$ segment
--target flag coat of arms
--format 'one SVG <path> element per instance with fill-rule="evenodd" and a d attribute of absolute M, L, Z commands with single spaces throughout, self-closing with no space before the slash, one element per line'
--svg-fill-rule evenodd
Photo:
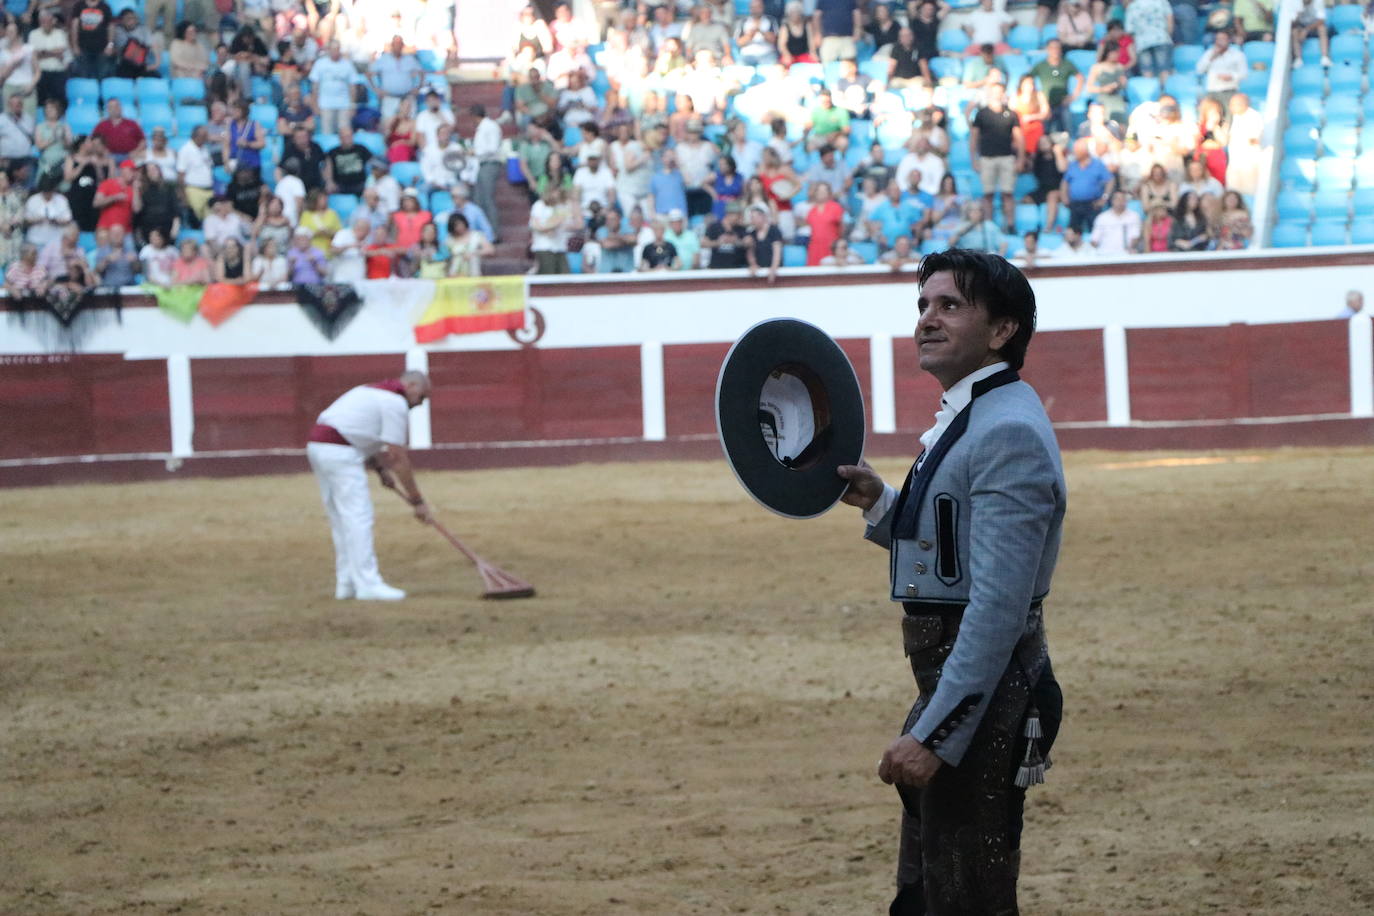
<path fill-rule="evenodd" d="M 431 343 L 451 334 L 464 334 L 523 328 L 525 318 L 525 278 L 521 276 L 491 276 L 493 277 L 448 278 L 434 281 L 434 297 L 415 323 L 414 332 L 417 343 Z"/>

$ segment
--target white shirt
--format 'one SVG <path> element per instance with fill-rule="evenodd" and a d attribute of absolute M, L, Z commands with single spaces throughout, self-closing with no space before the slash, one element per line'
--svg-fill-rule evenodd
<path fill-rule="evenodd" d="M 405 446 L 408 438 L 408 404 L 404 397 L 393 392 L 364 385 L 348 390 L 319 415 L 317 423 L 333 427 L 356 448 L 369 458 L 380 451 L 385 444 Z"/>
<path fill-rule="evenodd" d="M 940 409 L 936 412 L 934 425 L 920 436 L 923 451 L 916 464 L 918 471 L 927 456 L 960 412 L 967 408 L 973 398 L 972 389 L 976 383 L 1010 367 L 1004 360 L 980 368 L 961 379 L 941 396 Z M 897 498 L 898 492 L 892 485 L 885 484 L 883 493 L 871 508 L 863 512 L 867 524 L 877 524 L 888 512 Z"/>
<path fill-rule="evenodd" d="M 479 123 L 474 134 L 472 148 L 473 153 L 480 162 L 500 161 L 500 151 L 502 139 L 500 125 L 494 120 L 489 117 L 484 117 Z"/>
<path fill-rule="evenodd" d="M 0 115 L 0 158 L 24 158 L 29 156 L 32 150 L 35 127 L 34 119 L 30 115 L 22 114 L 17 118 L 6 108 Z"/>
<path fill-rule="evenodd" d="M 427 107 L 416 116 L 416 131 L 423 136 L 425 147 L 437 145 L 437 131 L 440 126 L 445 125 L 453 126 L 455 122 L 453 114 L 446 108 L 441 107 L 437 112 L 430 111 Z"/>
<path fill-rule="evenodd" d="M 139 252 L 139 259 L 143 266 L 143 270 L 146 280 L 150 283 L 161 286 L 170 286 L 174 284 L 172 271 L 173 265 L 178 256 L 177 249 L 169 245 L 159 249 L 150 244 L 145 244 Z"/>
<path fill-rule="evenodd" d="M 217 246 L 223 245 L 225 241 L 232 238 L 242 242 L 246 240 L 245 221 L 243 216 L 237 211 L 231 209 L 227 215 L 222 217 L 212 211 L 207 212 L 203 220 L 202 227 L 204 237 L 207 242 Z"/>
<path fill-rule="evenodd" d="M 1221 198 L 1225 191 L 1224 185 L 1210 174 L 1206 174 L 1199 182 L 1185 181 L 1179 184 L 1180 197 L 1184 191 L 1190 191 L 1199 196 L 1209 193 Z"/>
<path fill-rule="evenodd" d="M 49 32 L 45 32 L 41 29 L 36 29 L 30 32 L 27 42 L 36 57 L 39 52 L 61 50 L 65 53 L 58 57 L 44 57 L 39 60 L 39 68 L 43 71 L 64 71 L 71 60 L 69 45 L 67 34 L 63 29 L 55 27 Z"/>
<path fill-rule="evenodd" d="M 260 255 L 253 259 L 251 266 L 251 273 L 258 278 L 257 282 L 262 286 L 285 284 L 289 281 L 290 269 L 286 258 L 280 254 L 270 259 Z"/>
<path fill-rule="evenodd" d="M 351 227 L 346 227 L 335 234 L 331 241 L 331 252 L 329 258 L 329 280 L 335 283 L 350 283 L 362 281 L 366 278 L 366 268 L 365 253 L 363 246 L 367 239 L 359 240 L 356 236 Z"/>
<path fill-rule="evenodd" d="M 591 203 L 598 202 L 604 210 L 608 205 L 610 192 L 615 189 L 615 178 L 609 167 L 602 162 L 595 172 L 587 165 L 580 166 L 573 175 L 573 185 L 579 192 L 584 212 L 588 212 Z"/>
<path fill-rule="evenodd" d="M 456 141 L 451 141 L 447 147 L 440 147 L 437 143 L 425 145 L 421 151 L 420 160 L 421 175 L 427 184 L 441 188 L 450 188 L 458 179 L 457 171 L 452 165 L 461 165 L 465 160 L 464 150 Z"/>
<path fill-rule="evenodd" d="M 142 157 L 140 164 L 152 163 L 158 165 L 165 181 L 172 181 L 176 173 L 177 155 L 172 149 L 165 147 L 160 153 L 149 145 Z"/>
<path fill-rule="evenodd" d="M 1091 237 L 1091 241 L 1098 254 L 1114 255 L 1131 253 L 1133 245 L 1140 235 L 1141 229 L 1141 218 L 1129 208 L 1118 215 L 1113 209 L 1108 209 L 1099 214 L 1094 222 Z"/>
<path fill-rule="evenodd" d="M 1255 108 L 1247 108 L 1243 113 L 1232 115 L 1227 150 L 1231 157 L 1258 154 L 1259 145 L 1264 126 L 1263 115 Z"/>
<path fill-rule="evenodd" d="M 946 171 L 945 162 L 931 151 L 921 156 L 914 152 L 908 152 L 899 163 L 895 175 L 897 182 L 904 190 L 908 188 L 908 177 L 912 171 L 920 171 L 919 189 L 933 196 L 938 195 L 941 182 Z"/>
<path fill-rule="evenodd" d="M 708 141 L 702 140 L 695 143 L 686 141 L 679 143 L 675 148 L 679 171 L 687 188 L 703 188 L 719 155 L 718 147 Z"/>
<path fill-rule="evenodd" d="M 531 241 L 531 251 L 562 252 L 567 251 L 567 218 L 558 227 L 546 232 L 534 228 L 536 223 L 547 223 L 557 211 L 539 199 L 532 205 L 530 213 Z"/>
<path fill-rule="evenodd" d="M 198 146 L 192 141 L 188 140 L 177 153 L 176 170 L 179 177 L 190 187 L 208 189 L 213 186 L 213 161 L 208 150 Z"/>
<path fill-rule="evenodd" d="M 274 195 L 281 199 L 283 204 L 283 214 L 293 226 L 298 225 L 301 206 L 307 191 L 300 177 L 290 175 L 285 175 L 276 185 L 274 189 Z"/>
<path fill-rule="evenodd" d="M 385 174 L 378 179 L 370 175 L 365 187 L 376 188 L 381 206 L 391 213 L 399 210 L 402 190 L 399 181 L 389 174 Z"/>
<path fill-rule="evenodd" d="M 1235 46 L 1229 46 L 1225 52 L 1217 53 L 1215 45 L 1206 51 L 1198 61 L 1196 67 L 1197 73 L 1206 75 L 1206 91 L 1210 93 L 1235 90 L 1248 73 L 1249 65 L 1242 50 Z"/>
<path fill-rule="evenodd" d="M 1048 259 L 1063 263 L 1069 263 L 1088 260 L 1094 258 L 1096 253 L 1088 243 L 1080 242 L 1079 248 L 1075 250 L 1067 244 L 1062 244 L 1052 251 L 1047 253 Z"/>
<path fill-rule="evenodd" d="M 1004 35 L 1002 29 L 1003 24 L 1015 21 L 1004 11 L 993 10 L 987 11 L 980 8 L 969 13 L 966 19 L 966 24 L 971 30 L 971 44 L 975 46 L 986 44 L 998 45 L 1004 42 Z"/>
<path fill-rule="evenodd" d="M 54 193 L 51 200 L 44 200 L 42 193 L 35 193 L 27 199 L 24 209 L 24 220 L 31 223 L 26 234 L 26 240 L 41 249 L 50 242 L 60 237 L 63 225 L 72 221 L 73 217 L 69 204 L 65 196 L 60 193 Z"/>

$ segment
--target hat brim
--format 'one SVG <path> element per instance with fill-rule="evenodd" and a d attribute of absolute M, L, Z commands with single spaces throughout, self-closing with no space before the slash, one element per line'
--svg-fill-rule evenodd
<path fill-rule="evenodd" d="M 842 496 L 849 483 L 835 474 L 838 466 L 857 463 L 862 458 L 865 433 L 865 408 L 857 377 L 844 351 L 826 333 L 811 324 L 793 319 L 772 319 L 753 326 L 732 346 L 721 368 L 716 389 L 716 424 L 724 455 L 738 481 L 756 502 L 780 516 L 801 519 L 817 517 L 830 509 Z M 778 372 L 793 376 L 806 386 L 815 433 L 809 445 L 786 463 L 777 457 L 761 431 L 761 400 L 766 382 Z"/>

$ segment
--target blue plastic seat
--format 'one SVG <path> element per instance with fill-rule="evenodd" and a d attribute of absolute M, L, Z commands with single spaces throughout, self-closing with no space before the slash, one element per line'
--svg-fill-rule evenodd
<path fill-rule="evenodd" d="M 1260 107 L 1260 103 L 1267 95 L 1270 76 L 1269 71 L 1251 71 L 1244 77 L 1239 85 L 1239 91 L 1243 92 L 1250 96 L 1254 107 Z"/>
<path fill-rule="evenodd" d="M 851 243 L 850 248 L 852 252 L 860 256 L 866 264 L 873 264 L 877 262 L 879 254 L 878 246 L 875 242 L 869 241 L 858 241 Z"/>
<path fill-rule="evenodd" d="M 945 250 L 949 246 L 945 240 L 931 238 L 925 240 L 921 243 L 919 251 L 923 255 L 928 255 L 937 253 Z"/>
<path fill-rule="evenodd" d="M 1041 225 L 1041 219 L 1038 205 L 1032 204 L 1017 204 L 1015 210 L 1015 229 L 1018 234 L 1023 234 L 1030 231 L 1039 229 Z"/>
<path fill-rule="evenodd" d="M 1127 80 L 1126 96 L 1132 107 L 1148 101 L 1157 100 L 1160 94 L 1160 83 L 1155 77 L 1132 77 Z"/>
<path fill-rule="evenodd" d="M 337 134 L 317 134 L 313 139 L 323 152 L 327 153 L 339 145 L 339 138 Z"/>
<path fill-rule="evenodd" d="M 1342 125 L 1328 125 L 1321 133 L 1321 143 L 1324 156 L 1336 156 L 1352 158 L 1357 154 L 1360 135 L 1356 128 Z M 1287 147 L 1287 135 L 1285 135 L 1285 146 Z"/>
<path fill-rule="evenodd" d="M 1338 96 L 1333 96 L 1326 101 L 1325 112 L 1325 123 L 1354 126 L 1361 120 L 1361 103 L 1358 98 L 1346 95 Z"/>
<path fill-rule="evenodd" d="M 1285 155 L 1301 157 L 1315 157 L 1317 149 L 1318 132 L 1314 126 L 1309 124 L 1301 124 L 1288 128 L 1283 134 L 1283 150 Z"/>
<path fill-rule="evenodd" d="M 1307 229 L 1305 221 L 1303 223 L 1281 222 L 1275 225 L 1271 240 L 1272 246 L 1276 248 L 1286 248 L 1307 247 Z"/>
<path fill-rule="evenodd" d="M 1053 251 L 1059 248 L 1063 245 L 1064 241 L 1062 234 L 1055 232 L 1043 232 L 1039 235 L 1038 244 L 1041 250 L 1047 251 Z"/>
<path fill-rule="evenodd" d="M 1316 164 L 1314 159 L 1305 157 L 1291 156 L 1285 156 L 1280 166 L 1280 177 L 1287 187 L 1305 188 L 1309 190 L 1314 186 L 1316 174 Z"/>
<path fill-rule="evenodd" d="M 92 105 L 77 105 L 69 108 L 66 113 L 65 118 L 75 136 L 84 136 L 90 134 L 102 118 L 99 108 Z"/>
<path fill-rule="evenodd" d="M 204 102 L 206 95 L 204 83 L 199 79 L 187 77 L 180 77 L 170 81 L 171 96 L 174 102 L 179 105 L 185 102 Z"/>
<path fill-rule="evenodd" d="M 1173 66 L 1176 71 L 1194 73 L 1198 61 L 1206 50 L 1200 45 L 1176 45 L 1173 49 Z"/>
<path fill-rule="evenodd" d="M 137 100 L 140 106 L 151 103 L 170 104 L 171 98 L 171 90 L 170 81 L 160 78 L 143 78 L 136 81 L 135 86 Z"/>
<path fill-rule="evenodd" d="M 783 245 L 782 258 L 782 267 L 799 267 L 806 266 L 807 258 L 807 250 L 806 246 L 794 244 Z"/>
<path fill-rule="evenodd" d="M 421 176 L 421 170 L 419 164 L 415 162 L 403 162 L 392 163 L 391 174 L 403 187 L 413 186 L 419 183 Z"/>
<path fill-rule="evenodd" d="M 569 273 L 574 274 L 579 274 L 583 273 L 583 257 L 582 252 L 570 252 L 565 254 L 569 269 Z"/>
<path fill-rule="evenodd" d="M 151 103 L 141 106 L 138 121 L 145 132 L 149 132 L 156 127 L 162 127 L 170 136 L 178 134 L 178 125 L 173 113 L 171 106 L 165 103 Z"/>
<path fill-rule="evenodd" d="M 1319 190 L 1313 197 L 1313 212 L 1316 220 L 1329 220 L 1338 219 L 1344 221 L 1349 217 L 1350 194 L 1346 190 Z"/>
<path fill-rule="evenodd" d="M 435 72 L 443 69 L 443 62 L 439 57 L 436 52 L 430 49 L 418 49 L 415 53 L 415 57 L 417 61 L 426 72 Z"/>
<path fill-rule="evenodd" d="M 1318 189 L 1323 191 L 1334 190 L 1348 190 L 1351 186 L 1355 172 L 1355 160 L 1339 157 L 1324 157 L 1316 161 L 1316 182 Z"/>
<path fill-rule="evenodd" d="M 342 223 L 346 226 L 353 212 L 360 202 L 356 196 L 349 194 L 331 194 L 328 198 L 329 208 L 337 213 Z"/>
<path fill-rule="evenodd" d="M 1289 101 L 1288 110 L 1289 120 L 1291 126 L 1305 125 L 1310 126 L 1316 126 L 1321 124 L 1325 116 L 1325 107 L 1319 97 L 1308 95 L 1306 96 L 1296 96 Z"/>
<path fill-rule="evenodd" d="M 1053 228 L 1063 229 L 1069 225 L 1070 212 L 1067 206 L 1061 205 L 1057 211 L 1056 218 Z M 1048 203 L 1039 205 L 1039 216 L 1040 224 L 1047 228 L 1051 228 L 1048 219 Z"/>
<path fill-rule="evenodd" d="M 125 106 L 136 105 L 137 98 L 134 80 L 128 78 L 114 77 L 109 77 L 100 81 L 100 88 L 103 101 L 107 102 L 112 98 L 118 98 Z"/>
<path fill-rule="evenodd" d="M 1281 190 L 1276 197 L 1276 211 L 1279 219 L 1291 222 L 1305 222 L 1311 217 L 1313 202 L 1313 195 L 1306 192 L 1294 190 Z"/>
<path fill-rule="evenodd" d="M 1374 218 L 1374 187 L 1357 187 L 1351 198 L 1351 204 L 1357 220 L 1369 218 Z"/>
<path fill-rule="evenodd" d="M 1046 46 L 1049 41 L 1058 39 L 1058 31 L 1056 22 L 1048 22 L 1042 29 L 1040 39 L 1040 46 Z"/>
<path fill-rule="evenodd" d="M 1006 43 L 1015 49 L 1027 51 L 1041 48 L 1041 38 L 1039 30 L 1032 26 L 1017 25 L 1008 32 Z"/>
<path fill-rule="evenodd" d="M 1274 57 L 1275 45 L 1273 41 L 1246 41 L 1242 48 L 1248 63 L 1252 69 L 1258 64 L 1269 68 Z"/>
<path fill-rule="evenodd" d="M 355 136 L 355 142 L 369 150 L 375 156 L 385 158 L 386 151 L 384 139 L 380 133 L 368 131 L 356 131 Z"/>
<path fill-rule="evenodd" d="M 1334 97 L 1344 95 L 1358 95 L 1363 87 L 1364 75 L 1362 69 L 1362 64 L 1337 61 L 1329 71 L 1329 94 Z"/>
<path fill-rule="evenodd" d="M 179 135 L 188 137 L 196 126 L 208 123 L 208 115 L 205 106 L 191 104 L 193 105 L 179 105 L 175 110 L 175 117 Z"/>
<path fill-rule="evenodd" d="M 249 117 L 269 133 L 275 132 L 278 115 L 277 105 L 258 103 L 250 106 Z"/>
<path fill-rule="evenodd" d="M 1339 34 L 1330 38 L 1329 45 L 1330 55 L 1333 61 L 1338 62 L 1345 61 L 1361 64 L 1365 56 L 1365 48 L 1362 36 L 1358 34 Z"/>
<path fill-rule="evenodd" d="M 261 76 L 253 76 L 250 81 L 250 95 L 252 103 L 264 103 L 271 102 L 275 95 L 273 82 L 272 78 Z"/>
<path fill-rule="evenodd" d="M 957 28 L 946 28 L 940 30 L 937 36 L 937 50 L 943 54 L 963 54 L 969 46 L 969 38 L 963 31 Z"/>
<path fill-rule="evenodd" d="M 1167 77 L 1164 84 L 1164 92 L 1179 98 L 1190 95 L 1197 95 L 1201 87 L 1200 79 L 1192 70 L 1186 72 L 1176 72 Z"/>
<path fill-rule="evenodd" d="M 1013 198 L 1019 201 L 1031 194 L 1035 191 L 1038 185 L 1036 178 L 1031 173 L 1019 173 L 1016 179 L 1013 191 Z"/>
<path fill-rule="evenodd" d="M 94 232 L 86 232 L 82 231 L 79 236 L 79 246 L 87 253 L 94 251 L 97 247 L 97 243 Z"/>
<path fill-rule="evenodd" d="M 440 190 L 436 190 L 430 194 L 428 203 L 430 212 L 435 214 L 446 213 L 454 209 L 454 200 L 451 192 Z"/>
<path fill-rule="evenodd" d="M 98 80 L 93 79 L 72 77 L 66 82 L 66 97 L 69 104 L 82 103 L 98 106 L 100 102 L 100 85 Z"/>
<path fill-rule="evenodd" d="M 1327 11 L 1326 20 L 1328 28 L 1333 33 L 1357 32 L 1362 30 L 1361 7 L 1357 4 L 1343 4 L 1330 7 Z M 1333 58 L 1335 53 L 1335 38 L 1348 37 L 1343 34 L 1336 34 L 1331 43 Z"/>
<path fill-rule="evenodd" d="M 1085 79 L 1088 72 L 1092 67 L 1096 61 L 1096 54 L 1093 50 L 1079 49 L 1066 51 L 1064 57 L 1076 66 Z"/>
<path fill-rule="evenodd" d="M 1301 56 L 1304 64 L 1319 64 L 1322 57 L 1319 39 L 1316 37 L 1309 37 L 1303 42 Z"/>
<path fill-rule="evenodd" d="M 1374 153 L 1366 151 L 1354 160 L 1353 164 L 1355 184 L 1357 188 L 1374 188 Z M 1362 214 L 1370 211 L 1366 210 L 1356 211 Z"/>
<path fill-rule="evenodd" d="M 959 59 L 941 56 L 928 61 L 933 76 L 937 81 L 949 78 L 957 79 L 961 75 L 962 63 Z"/>
<path fill-rule="evenodd" d="M 1374 219 L 1357 219 L 1352 223 L 1350 228 L 1351 244 L 1363 245 L 1374 244 Z"/>
<path fill-rule="evenodd" d="M 1311 231 L 1311 245 L 1316 246 L 1334 246 L 1347 244 L 1347 223 L 1345 219 L 1326 221 L 1318 221 L 1313 224 Z"/>
<path fill-rule="evenodd" d="M 1313 67 L 1305 67 L 1291 71 L 1291 85 L 1294 96 L 1303 95 L 1314 95 L 1319 96 L 1325 93 L 1325 74 L 1321 68 Z"/>

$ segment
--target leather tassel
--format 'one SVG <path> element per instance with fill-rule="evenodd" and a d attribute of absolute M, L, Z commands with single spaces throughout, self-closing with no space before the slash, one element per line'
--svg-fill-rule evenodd
<path fill-rule="evenodd" d="M 1032 740 L 1042 738 L 1042 732 L 1038 715 L 1038 709 L 1032 704 L 1028 711 L 1023 732 L 1024 737 Z"/>
<path fill-rule="evenodd" d="M 1014 780 L 1017 787 L 1025 789 L 1045 782 L 1045 762 L 1039 753 L 1037 741 L 1031 738 L 1027 742 L 1026 752 L 1021 765 Z"/>

